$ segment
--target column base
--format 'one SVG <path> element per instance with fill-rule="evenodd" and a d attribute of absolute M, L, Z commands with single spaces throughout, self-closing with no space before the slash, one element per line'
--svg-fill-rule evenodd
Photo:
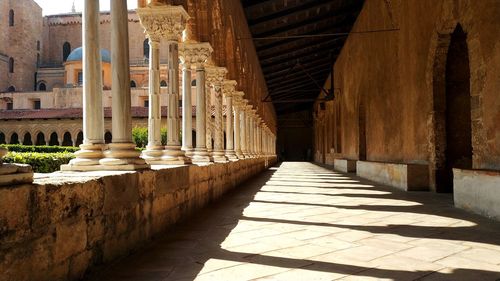
<path fill-rule="evenodd" d="M 31 166 L 26 164 L 0 163 L 0 186 L 14 185 L 17 184 L 32 183 L 34 174 Z"/>
<path fill-rule="evenodd" d="M 106 146 L 105 144 L 80 144 L 80 150 L 75 153 L 76 158 L 71 160 L 68 164 L 62 166 L 90 166 L 99 165 L 99 160 L 104 157 L 103 152 Z"/>
<path fill-rule="evenodd" d="M 194 149 L 192 148 L 183 148 L 180 150 L 184 151 L 185 156 L 188 157 L 192 157 L 194 154 Z"/>
<path fill-rule="evenodd" d="M 195 148 L 193 152 L 193 156 L 191 156 L 192 163 L 197 164 L 209 164 L 213 161 L 211 161 L 209 153 L 206 148 Z"/>
<path fill-rule="evenodd" d="M 166 146 L 160 161 L 162 163 L 160 164 L 171 165 L 178 165 L 189 164 L 191 163 L 191 159 L 186 157 L 184 151 L 182 151 L 180 146 Z"/>
<path fill-rule="evenodd" d="M 153 145 L 149 146 L 149 144 L 146 148 L 146 150 L 142 151 L 142 152 L 140 157 L 144 159 L 147 163 L 149 161 L 160 160 L 163 154 L 163 150 L 164 148 L 163 146 Z"/>
<path fill-rule="evenodd" d="M 230 161 L 238 161 L 239 159 L 235 153 L 234 151 L 226 151 L 226 155 L 225 153 L 226 158 Z"/>
<path fill-rule="evenodd" d="M 218 151 L 213 151 L 212 155 L 213 161 L 213 162 L 218 163 L 226 163 L 228 162 L 228 158 L 225 156 L 225 152 L 221 150 L 216 150 Z"/>
<path fill-rule="evenodd" d="M 108 149 L 103 153 L 105 157 L 99 161 L 100 165 L 106 166 L 105 169 L 108 170 L 130 170 L 150 168 L 144 159 L 140 158 L 140 152 L 135 150 L 135 143 L 113 143 L 108 145 Z"/>

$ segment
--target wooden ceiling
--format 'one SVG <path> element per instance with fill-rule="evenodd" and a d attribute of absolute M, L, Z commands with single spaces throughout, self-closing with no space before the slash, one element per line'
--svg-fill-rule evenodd
<path fill-rule="evenodd" d="M 272 100 L 278 115 L 310 108 L 314 100 L 318 95 L 326 80 L 330 74 L 332 65 L 336 59 L 362 7 L 364 0 L 242 0 L 248 22 L 266 81 L 269 93 L 267 100 Z"/>

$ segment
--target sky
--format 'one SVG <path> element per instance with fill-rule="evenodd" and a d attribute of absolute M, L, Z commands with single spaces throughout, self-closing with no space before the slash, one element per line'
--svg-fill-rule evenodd
<path fill-rule="evenodd" d="M 63 13 L 67 13 L 71 12 L 72 4 L 73 4 L 73 0 L 34 0 L 37 4 L 41 6 L 43 10 L 42 12 L 44 16 L 47 15 L 59 14 Z M 100 0 L 100 7 L 101 11 L 109 11 L 110 5 L 110 0 Z M 75 3 L 75 8 L 77 12 L 81 12 L 83 8 L 83 4 L 84 0 L 74 0 Z M 128 6 L 128 10 L 137 8 L 137 0 L 127 0 Z"/>

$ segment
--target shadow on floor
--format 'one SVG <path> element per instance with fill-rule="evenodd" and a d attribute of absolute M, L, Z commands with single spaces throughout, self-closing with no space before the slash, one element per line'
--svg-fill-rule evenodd
<path fill-rule="evenodd" d="M 138 252 L 90 276 L 88 280 L 223 280 L 252 280 L 259 277 L 269 276 L 267 280 L 291 280 L 279 275 L 298 268 L 309 272 L 338 274 L 339 278 L 348 275 L 399 280 L 497 280 L 500 276 L 499 271 L 459 268 L 451 268 L 440 270 L 410 270 L 392 269 L 375 265 L 360 266 L 350 260 L 331 262 L 314 257 L 302 258 L 292 255 L 276 256 L 275 251 L 250 251 L 238 250 L 240 244 L 250 249 L 260 247 L 262 243 L 279 243 L 272 232 L 266 232 L 281 226 L 284 234 L 288 226 L 324 228 L 325 236 L 331 228 L 341 228 L 347 231 L 361 231 L 373 234 L 393 234 L 401 237 L 422 238 L 434 238 L 444 240 L 482 243 L 492 245 L 500 245 L 500 229 L 498 224 L 486 219 L 454 208 L 448 197 L 429 193 L 405 193 L 357 178 L 330 171 L 310 163 L 286 163 L 281 168 L 267 171 L 250 181 L 239 186 L 215 203 L 202 210 L 185 222 L 174 227 L 163 236 Z M 392 214 L 427 215 L 468 221 L 468 226 L 427 226 L 399 224 L 376 225 L 348 224 L 288 219 L 280 218 L 287 215 L 283 208 L 304 207 L 306 211 L 315 208 L 330 212 L 342 211 L 385 212 Z M 308 198 L 319 196 L 326 202 L 331 198 L 378 200 L 399 200 L 410 205 L 380 205 L 366 204 L 350 205 L 322 203 L 308 203 Z M 255 198 L 259 195 L 284 196 L 280 201 Z M 266 272 L 244 265 L 268 266 L 273 268 Z M 344 179 L 350 179 L 358 185 L 346 186 Z M 315 174 L 319 174 L 323 182 L 319 186 Z M 292 199 L 299 199 L 307 202 L 296 202 Z M 274 213 L 280 214 L 279 218 L 273 217 Z M 286 252 L 287 246 L 283 246 L 282 251 Z M 260 238 L 252 240 L 252 235 Z M 325 190 L 334 192 L 325 194 Z M 247 226 L 241 230 L 241 225 Z"/>

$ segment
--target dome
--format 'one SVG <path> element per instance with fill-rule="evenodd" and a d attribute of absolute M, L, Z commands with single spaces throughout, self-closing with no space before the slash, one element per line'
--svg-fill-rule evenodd
<path fill-rule="evenodd" d="M 66 60 L 67 62 L 76 61 L 82 61 L 83 51 L 82 47 L 77 47 L 79 48 L 75 48 L 68 56 Z M 102 62 L 112 63 L 111 62 L 111 56 L 109 51 L 105 49 L 101 49 L 100 53 L 101 53 Z"/>

